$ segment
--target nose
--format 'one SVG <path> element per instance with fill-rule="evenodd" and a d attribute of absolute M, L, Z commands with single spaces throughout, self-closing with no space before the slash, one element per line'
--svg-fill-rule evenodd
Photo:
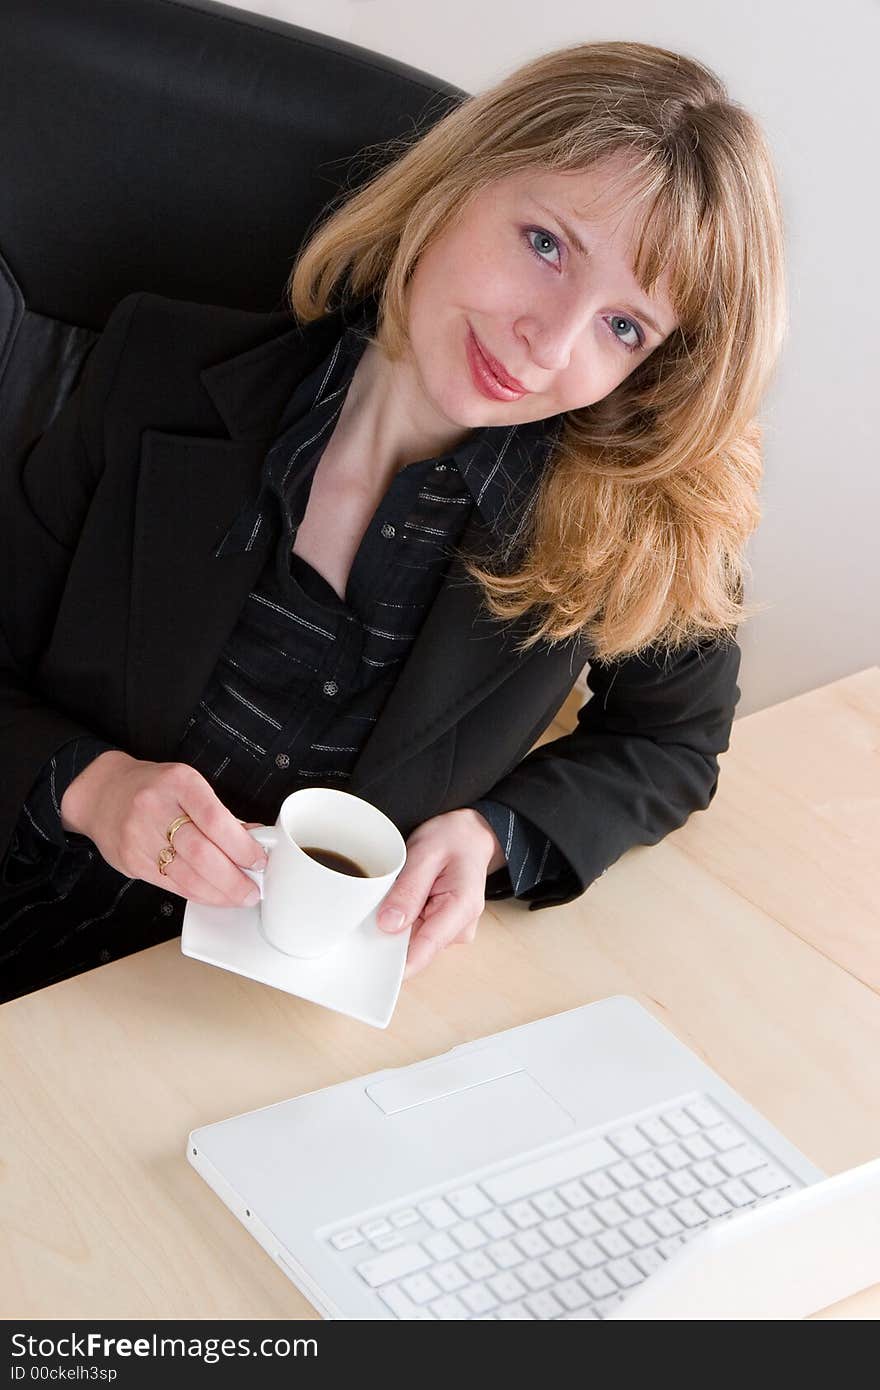
<path fill-rule="evenodd" d="M 515 325 L 515 332 L 527 345 L 531 360 L 541 369 L 550 372 L 563 372 L 570 364 L 572 353 L 583 334 L 593 310 L 573 300 L 571 302 L 540 305 L 535 311 L 520 316 Z"/>

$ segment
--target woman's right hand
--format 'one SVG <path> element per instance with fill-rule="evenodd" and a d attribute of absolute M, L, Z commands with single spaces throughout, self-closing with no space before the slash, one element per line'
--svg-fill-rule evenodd
<path fill-rule="evenodd" d="M 240 868 L 262 869 L 268 861 L 264 850 L 221 802 L 205 778 L 188 764 L 143 762 L 115 749 L 101 754 L 70 783 L 60 803 L 63 829 L 90 837 L 107 863 L 129 878 L 142 879 L 198 903 L 214 906 L 248 906 L 259 900 L 259 890 Z M 177 854 L 163 875 L 158 869 L 158 855 L 167 844 L 166 830 L 183 813 L 192 818 L 175 832 L 173 847 Z"/>

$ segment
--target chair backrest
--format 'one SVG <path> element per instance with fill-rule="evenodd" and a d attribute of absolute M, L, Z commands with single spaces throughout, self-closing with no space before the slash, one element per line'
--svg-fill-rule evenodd
<path fill-rule="evenodd" d="M 466 95 L 458 88 L 386 57 L 326 36 L 208 0 L 0 0 L 0 466 L 6 467 L 45 429 L 75 385 L 84 359 L 118 299 L 137 290 L 261 311 L 284 308 L 283 289 L 296 252 L 329 203 L 370 176 L 387 155 L 370 147 L 426 130 Z"/>

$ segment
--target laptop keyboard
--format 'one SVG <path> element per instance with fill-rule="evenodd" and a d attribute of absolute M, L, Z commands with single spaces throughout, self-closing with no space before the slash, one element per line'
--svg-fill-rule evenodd
<path fill-rule="evenodd" d="M 753 1138 L 706 1096 L 691 1094 L 667 1106 L 629 1117 L 625 1124 L 497 1166 L 349 1221 L 320 1235 L 377 1301 L 377 1309 L 403 1320 L 491 1320 L 600 1319 L 699 1230 L 804 1185 L 759 1148 Z"/>

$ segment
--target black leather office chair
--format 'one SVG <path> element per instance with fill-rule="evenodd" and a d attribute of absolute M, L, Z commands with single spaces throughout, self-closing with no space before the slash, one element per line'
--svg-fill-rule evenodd
<path fill-rule="evenodd" d="M 130 291 L 145 290 L 181 298 L 259 310 L 283 309 L 283 288 L 298 248 L 327 205 L 364 181 L 389 155 L 368 147 L 427 129 L 466 94 L 439 79 L 352 44 L 208 0 L 0 0 L 0 467 L 10 467 L 46 428 L 76 383 L 83 361 L 116 302 Z"/>

